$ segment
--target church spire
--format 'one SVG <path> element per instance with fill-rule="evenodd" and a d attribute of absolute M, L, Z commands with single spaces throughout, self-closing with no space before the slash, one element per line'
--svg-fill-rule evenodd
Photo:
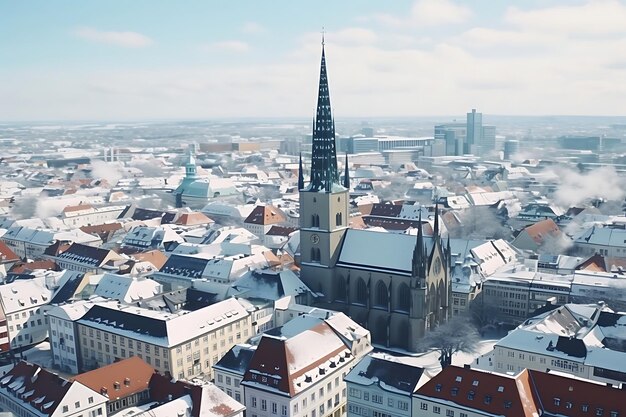
<path fill-rule="evenodd" d="M 344 183 L 343 182 L 344 188 L 345 188 L 349 190 L 350 188 L 349 168 L 348 163 L 348 154 L 346 151 L 345 158 L 345 164 Z"/>
<path fill-rule="evenodd" d="M 426 260 L 425 249 L 423 231 L 421 211 L 421 206 L 420 208 L 418 230 L 416 244 L 413 254 L 412 264 L 413 274 L 412 272 L 413 277 L 421 278 L 425 277 L 426 271 L 425 258 Z"/>
<path fill-rule="evenodd" d="M 434 219 L 433 236 L 435 238 L 439 237 L 439 215 L 438 202 L 436 202 L 435 207 Z"/>
<path fill-rule="evenodd" d="M 339 176 L 337 166 L 334 122 L 332 117 L 325 57 L 324 38 L 322 38 L 322 52 L 316 116 L 314 125 L 312 141 L 311 180 L 309 191 L 317 191 L 324 190 L 328 192 L 332 189 L 332 184 L 339 184 Z"/>
<path fill-rule="evenodd" d="M 304 174 L 302 160 L 302 155 L 300 152 L 299 161 L 298 181 L 298 190 L 302 190 L 304 187 Z"/>

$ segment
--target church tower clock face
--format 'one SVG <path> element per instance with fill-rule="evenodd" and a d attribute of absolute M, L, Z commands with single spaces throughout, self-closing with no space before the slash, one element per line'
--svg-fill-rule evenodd
<path fill-rule="evenodd" d="M 313 244 L 318 244 L 320 240 L 320 239 L 319 235 L 315 234 L 314 234 L 312 235 L 311 235 L 310 239 Z"/>

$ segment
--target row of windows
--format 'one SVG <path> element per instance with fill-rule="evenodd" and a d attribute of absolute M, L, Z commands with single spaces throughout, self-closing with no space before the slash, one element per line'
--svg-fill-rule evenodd
<path fill-rule="evenodd" d="M 411 294 L 409 286 L 405 283 L 401 283 L 396 290 L 396 303 L 391 307 L 401 311 L 410 311 L 410 300 Z M 374 292 L 373 303 L 373 307 L 381 307 L 387 309 L 390 303 L 390 291 L 387 286 L 383 281 L 378 281 Z M 359 304 L 368 305 L 369 290 L 367 285 L 363 279 L 359 277 L 357 280 L 355 296 L 350 297 L 353 301 Z M 348 297 L 348 292 L 346 280 L 342 277 L 338 277 L 337 281 L 337 288 L 336 295 L 337 301 L 341 301 L 346 302 Z"/>
<path fill-rule="evenodd" d="M 356 388 L 351 387 L 348 393 L 350 397 L 361 399 L 365 401 L 370 401 L 370 393 L 367 391 L 362 391 Z M 405 401 L 398 400 L 397 402 L 392 398 L 388 398 L 386 403 L 388 407 L 395 408 L 406 411 L 409 407 L 409 403 Z M 384 400 L 383 396 L 379 394 L 371 393 L 371 401 L 376 404 L 383 404 Z"/>

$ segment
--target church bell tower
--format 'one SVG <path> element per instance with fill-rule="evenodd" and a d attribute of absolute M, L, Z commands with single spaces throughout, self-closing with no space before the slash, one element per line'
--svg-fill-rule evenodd
<path fill-rule="evenodd" d="M 350 183 L 347 177 L 341 185 L 337 163 L 334 121 L 332 117 L 324 45 L 322 38 L 322 51 L 316 117 L 313 128 L 310 182 L 305 185 L 301 162 L 299 177 L 300 215 L 300 238 L 301 278 L 313 291 L 323 293 L 326 301 L 332 301 L 334 267 L 337 261 L 343 237 L 348 225 L 348 208 L 349 192 L 345 185 Z"/>

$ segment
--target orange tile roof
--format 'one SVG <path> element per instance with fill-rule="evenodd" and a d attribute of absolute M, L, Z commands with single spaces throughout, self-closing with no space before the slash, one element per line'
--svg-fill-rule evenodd
<path fill-rule="evenodd" d="M 524 229 L 527 233 L 535 242 L 539 244 L 543 243 L 545 237 L 550 236 L 554 237 L 558 236 L 561 232 L 557 224 L 551 219 L 546 219 L 529 226 Z"/>
<path fill-rule="evenodd" d="M 286 221 L 284 214 L 279 210 L 275 207 L 270 205 L 260 206 L 255 207 L 248 217 L 245 219 L 244 223 L 250 224 L 265 225 L 276 224 L 281 223 Z"/>
<path fill-rule="evenodd" d="M 5 262 L 17 261 L 21 258 L 17 255 L 2 241 L 0 241 L 0 261 L 4 263 Z"/>
<path fill-rule="evenodd" d="M 85 210 L 93 208 L 93 206 L 89 204 L 80 204 L 78 205 L 70 206 L 66 206 L 63 210 L 64 213 L 72 212 L 76 211 Z"/>
<path fill-rule="evenodd" d="M 210 224 L 215 222 L 201 212 L 192 212 L 190 213 L 185 213 L 180 216 L 175 222 L 175 224 L 180 225 L 189 225 L 187 226 L 195 225 Z"/>
<path fill-rule="evenodd" d="M 150 380 L 155 371 L 151 366 L 138 357 L 133 356 L 131 357 L 111 364 L 76 376 L 74 380 L 79 382 L 95 391 L 107 396 L 111 399 L 117 399 L 127 397 L 133 394 L 144 391 L 148 389 Z"/>
<path fill-rule="evenodd" d="M 136 253 L 132 255 L 136 260 L 141 261 L 145 261 L 149 262 L 153 265 L 159 270 L 166 262 L 168 258 L 164 253 L 158 250 L 152 250 L 150 251 Z"/>

